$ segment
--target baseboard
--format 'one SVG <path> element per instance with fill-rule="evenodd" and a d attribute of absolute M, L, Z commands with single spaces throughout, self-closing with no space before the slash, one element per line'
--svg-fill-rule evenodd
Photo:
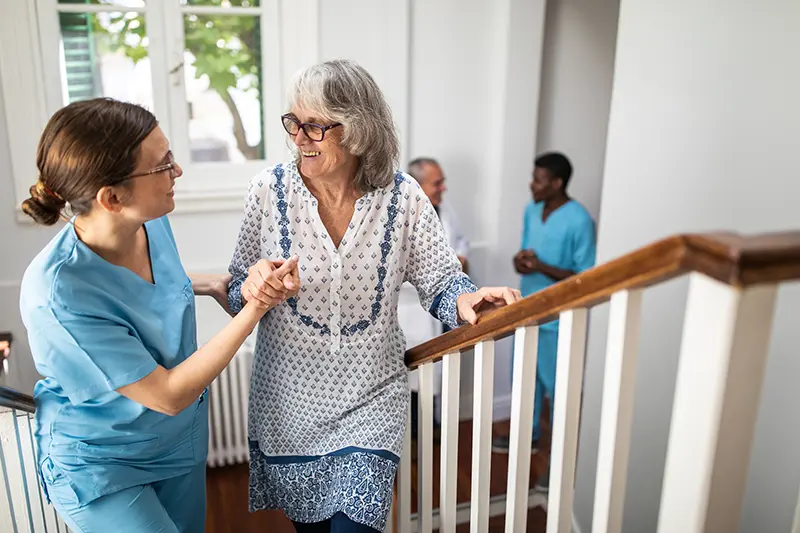
<path fill-rule="evenodd" d="M 499 495 L 490 499 L 489 508 L 489 517 L 503 516 L 506 511 L 506 495 Z M 537 507 L 542 507 L 546 509 L 547 501 L 547 495 L 541 492 L 531 489 L 529 493 L 528 506 L 531 510 Z M 456 507 L 456 524 L 468 524 L 470 521 L 470 502 L 463 502 Z M 439 529 L 440 521 L 439 511 L 438 508 L 433 510 L 432 521 L 432 530 Z M 411 516 L 411 532 L 418 532 L 418 516 L 416 513 Z"/>

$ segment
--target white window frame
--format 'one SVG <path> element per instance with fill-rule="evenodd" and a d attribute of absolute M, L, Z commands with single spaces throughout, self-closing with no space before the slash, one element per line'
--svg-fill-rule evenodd
<path fill-rule="evenodd" d="M 173 151 L 184 169 L 184 177 L 176 183 L 176 212 L 237 211 L 241 209 L 247 181 L 264 168 L 287 159 L 290 155 L 279 117 L 286 107 L 285 87 L 295 70 L 319 60 L 319 0 L 260 0 L 260 7 L 238 8 L 181 5 L 179 0 L 147 0 L 142 8 L 99 5 L 58 4 L 58 0 L 6 0 L 0 20 L 0 77 L 11 150 L 16 204 L 20 206 L 38 175 L 35 163 L 37 140 L 47 120 L 63 103 L 59 42 L 61 34 L 58 19 L 59 12 L 141 12 L 145 14 L 149 37 L 148 55 L 150 59 L 155 113 L 162 128 L 170 139 Z M 208 15 L 247 15 L 260 17 L 262 40 L 262 69 L 264 82 L 261 93 L 266 159 L 234 163 L 192 163 L 190 159 L 188 129 L 188 109 L 185 91 L 183 16 L 190 13 Z"/>

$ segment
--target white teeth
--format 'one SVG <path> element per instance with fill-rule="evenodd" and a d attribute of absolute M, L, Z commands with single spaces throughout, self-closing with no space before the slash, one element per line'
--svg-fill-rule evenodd
<path fill-rule="evenodd" d="M 301 152 L 303 156 L 310 157 L 318 156 L 322 153 L 318 151 L 314 151 L 312 152 Z"/>

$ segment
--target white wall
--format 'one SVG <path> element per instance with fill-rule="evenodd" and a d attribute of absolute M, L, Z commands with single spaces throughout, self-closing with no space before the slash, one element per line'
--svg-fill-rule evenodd
<path fill-rule="evenodd" d="M 598 260 L 605 261 L 671 233 L 728 229 L 747 233 L 800 228 L 800 161 L 797 154 L 800 147 L 800 3 L 793 0 L 752 0 L 733 3 L 722 0 L 622 0 L 603 189 Z M 800 388 L 800 358 L 797 319 L 800 315 L 800 285 L 781 290 L 757 429 L 741 532 L 789 532 L 800 483 Z M 645 293 L 624 526 L 626 532 L 655 531 L 686 291 L 686 281 L 678 281 Z M 583 530 L 590 530 L 607 319 L 606 310 L 592 314 L 575 507 Z"/>
<path fill-rule="evenodd" d="M 308 53 L 321 58 L 348 57 L 364 64 L 373 74 L 390 101 L 404 141 L 404 160 L 422 154 L 440 158 L 450 180 L 450 195 L 472 241 L 478 243 L 472 264 L 478 284 L 517 283 L 509 262 L 518 245 L 518 232 L 535 145 L 541 50 L 543 39 L 544 3 L 521 0 L 415 1 L 328 0 L 320 2 L 318 48 Z M 0 105 L 0 242 L 0 248 L 10 257 L 0 264 L 0 330 L 12 329 L 16 338 L 11 385 L 29 391 L 36 377 L 23 361 L 29 359 L 25 334 L 18 317 L 18 285 L 25 267 L 54 231 L 17 223 L 15 216 L 11 172 L 8 160 L 8 133 Z M 177 213 L 170 217 L 185 267 L 189 270 L 216 271 L 227 268 L 239 222 L 239 211 L 196 214 Z M 201 299 L 199 313 L 201 343 L 217 330 L 226 318 L 213 305 Z M 516 125 L 513 129 L 502 129 L 512 117 Z M 500 228 L 513 228 L 509 235 L 501 234 Z"/>
<path fill-rule="evenodd" d="M 574 175 L 569 186 L 570 194 L 588 208 L 594 219 L 598 220 L 610 103 L 619 0 L 548 0 L 546 9 L 535 154 L 550 150 L 562 151 L 572 160 Z M 512 182 L 503 190 L 507 192 L 501 222 L 506 229 L 503 233 L 508 255 L 493 255 L 494 268 L 510 268 L 510 258 L 518 250 L 522 209 L 530 199 L 528 185 L 533 164 L 517 169 Z M 510 354 L 513 347 L 510 340 L 498 342 L 495 375 L 496 411 L 501 417 L 510 415 L 510 395 L 511 389 Z M 503 127 L 512 132 L 522 123 L 515 107 L 529 100 L 532 92 L 515 96 L 515 103 Z M 518 276 L 507 271 L 502 282 L 518 287 Z M 517 64 L 526 64 L 532 59 L 521 54 Z M 469 195 L 469 191 L 464 189 L 452 193 Z M 448 105 L 444 94 L 440 105 Z M 474 201 L 483 202 L 482 198 L 473 195 Z M 517 33 L 524 34 L 526 28 L 520 27 Z"/>
<path fill-rule="evenodd" d="M 556 150 L 565 153 L 573 163 L 574 175 L 569 186 L 569 193 L 586 206 L 596 221 L 599 214 L 612 83 L 619 5 L 619 0 L 550 0 L 547 7 L 537 152 Z"/>
<path fill-rule="evenodd" d="M 23 273 L 28 263 L 49 240 L 56 230 L 51 229 L 38 229 L 31 226 L 20 226 L 16 221 L 15 198 L 10 163 L 8 139 L 9 133 L 4 126 L 5 122 L 2 90 L 0 89 L 0 283 L 0 331 L 11 331 L 15 337 L 12 347 L 13 358 L 9 363 L 9 374 L 7 381 L 23 390 L 31 391 L 36 378 L 27 346 L 26 334 L 19 315 L 19 285 Z M 35 182 L 35 177 L 31 177 L 31 183 Z"/>

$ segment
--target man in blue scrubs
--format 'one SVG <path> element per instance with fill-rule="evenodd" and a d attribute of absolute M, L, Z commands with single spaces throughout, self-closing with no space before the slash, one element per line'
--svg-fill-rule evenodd
<path fill-rule="evenodd" d="M 596 247 L 595 224 L 590 214 L 582 205 L 568 196 L 567 188 L 572 172 L 572 166 L 567 157 L 559 153 L 547 153 L 537 157 L 530 187 L 533 199 L 525 208 L 521 248 L 513 259 L 515 270 L 522 275 L 520 289 L 524 297 L 546 288 L 577 273 L 593 267 L 596 259 Z M 535 452 L 540 434 L 540 419 L 544 396 L 550 397 L 551 419 L 554 395 L 558 333 L 558 320 L 540 326 L 534 413 L 532 448 Z M 508 437 L 496 437 L 493 442 L 494 451 L 508 452 Z"/>

